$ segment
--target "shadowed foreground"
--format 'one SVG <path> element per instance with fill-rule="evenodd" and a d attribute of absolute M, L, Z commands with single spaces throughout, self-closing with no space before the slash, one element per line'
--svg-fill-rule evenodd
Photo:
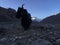
<path fill-rule="evenodd" d="M 32 23 L 28 31 L 24 31 L 23 33 L 23 27 L 22 29 L 21 25 L 18 25 L 21 23 L 15 22 L 16 23 L 10 22 L 11 23 L 4 22 L 6 23 L 0 23 L 1 25 L 0 26 L 3 26 L 1 27 L 0 28 L 4 27 L 2 28 L 4 29 L 0 29 L 1 30 L 3 30 L 1 34 L 0 35 L 0 45 L 37 45 L 38 44 L 39 45 L 53 45 L 57 44 L 55 45 L 60 44 L 59 41 L 60 43 L 60 35 L 59 37 L 60 32 L 59 34 L 60 31 L 56 30 L 58 28 L 54 28 L 57 26 L 53 25 L 55 26 L 51 29 L 47 27 L 48 26 L 46 23 L 46 26 L 44 25 L 43 26 L 44 27 L 46 28 L 41 29 L 40 26 L 41 26 L 43 25 L 38 24 L 40 25 L 38 27 L 38 25 L 37 23 L 35 27 L 35 23 L 34 26 Z M 6 30 L 5 32 L 3 31 Z M 47 28 L 47 31 L 46 29 Z M 35 44 L 35 43 L 36 43 L 36 44 Z"/>

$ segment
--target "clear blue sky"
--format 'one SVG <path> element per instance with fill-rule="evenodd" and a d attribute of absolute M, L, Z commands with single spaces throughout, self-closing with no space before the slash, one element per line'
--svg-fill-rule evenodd
<path fill-rule="evenodd" d="M 50 16 L 56 14 L 60 12 L 60 0 L 0 0 L 0 6 L 7 8 L 12 8 L 17 10 L 17 8 L 23 4 L 25 4 L 25 6 L 24 7 L 30 12 L 33 17 L 37 17 L 42 19 L 48 16 Z"/>

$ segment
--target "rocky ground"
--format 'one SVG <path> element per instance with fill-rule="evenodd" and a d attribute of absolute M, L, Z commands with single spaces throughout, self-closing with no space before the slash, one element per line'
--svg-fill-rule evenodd
<path fill-rule="evenodd" d="M 59 28 L 55 26 L 54 28 L 50 29 L 41 29 L 38 25 L 36 29 L 36 25 L 34 28 L 32 25 L 28 31 L 24 31 L 22 27 L 20 25 L 22 24 L 15 22 L 11 23 L 13 22 L 6 23 L 8 22 L 1 22 L 0 25 L 0 30 L 3 30 L 1 31 L 0 32 L 0 45 L 60 45 L 60 29 Z"/>

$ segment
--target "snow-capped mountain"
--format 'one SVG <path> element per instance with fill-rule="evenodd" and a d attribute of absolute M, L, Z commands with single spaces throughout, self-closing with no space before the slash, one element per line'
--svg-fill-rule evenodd
<path fill-rule="evenodd" d="M 42 20 L 36 17 L 32 17 L 32 21 L 35 22 L 40 22 Z"/>

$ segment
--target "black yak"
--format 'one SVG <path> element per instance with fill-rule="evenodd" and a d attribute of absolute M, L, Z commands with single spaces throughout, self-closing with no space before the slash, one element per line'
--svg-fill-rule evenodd
<path fill-rule="evenodd" d="M 18 8 L 16 18 L 20 19 L 19 18 L 21 19 L 21 24 L 24 29 L 24 30 L 28 30 L 29 27 L 32 21 L 31 19 L 31 15 L 27 12 L 27 10 L 23 8 L 23 4 L 22 7 L 20 7 Z"/>

